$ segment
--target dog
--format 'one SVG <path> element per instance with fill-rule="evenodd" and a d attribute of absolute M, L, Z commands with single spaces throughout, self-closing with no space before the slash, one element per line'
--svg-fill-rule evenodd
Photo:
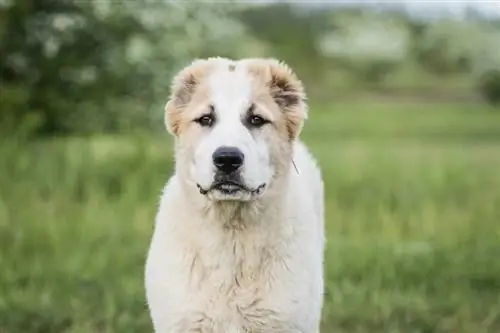
<path fill-rule="evenodd" d="M 283 62 L 270 58 L 247 58 L 236 60 L 220 57 L 195 60 L 173 78 L 170 97 L 165 107 L 165 126 L 175 139 L 175 171 L 163 189 L 145 268 L 145 287 L 148 306 L 155 333 L 319 333 L 323 301 L 324 277 L 324 188 L 320 167 L 299 136 L 308 114 L 307 100 L 303 85 L 291 68 Z"/>

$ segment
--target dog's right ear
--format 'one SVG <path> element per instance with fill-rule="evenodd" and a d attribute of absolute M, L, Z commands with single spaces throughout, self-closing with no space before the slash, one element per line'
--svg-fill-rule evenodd
<path fill-rule="evenodd" d="M 171 90 L 170 97 L 164 108 L 165 113 L 164 117 L 165 125 L 169 133 L 175 136 L 179 135 L 179 130 L 182 125 L 182 113 L 191 100 L 196 90 L 206 75 L 208 63 L 206 60 L 195 60 L 192 64 L 181 70 L 173 79 L 171 86 Z"/>

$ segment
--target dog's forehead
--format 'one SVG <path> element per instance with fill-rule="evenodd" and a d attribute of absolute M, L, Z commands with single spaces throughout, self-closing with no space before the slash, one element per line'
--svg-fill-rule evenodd
<path fill-rule="evenodd" d="M 252 94 L 253 79 L 245 65 L 237 62 L 223 62 L 214 67 L 207 79 L 210 97 L 212 102 L 217 110 L 231 110 L 236 113 L 239 111 L 245 110 L 251 102 Z"/>

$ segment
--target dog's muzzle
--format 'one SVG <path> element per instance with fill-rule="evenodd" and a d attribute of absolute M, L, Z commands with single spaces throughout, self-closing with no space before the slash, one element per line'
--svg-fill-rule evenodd
<path fill-rule="evenodd" d="M 206 195 L 211 192 L 216 191 L 224 196 L 236 196 L 240 194 L 253 197 L 261 194 L 267 184 L 264 183 L 255 188 L 249 188 L 242 179 L 241 172 L 244 161 L 244 155 L 242 151 L 236 147 L 226 146 L 221 146 L 215 150 L 212 156 L 212 160 L 216 171 L 214 177 L 213 182 L 209 187 L 204 188 L 199 184 L 197 184 L 198 190 L 202 195 Z"/>

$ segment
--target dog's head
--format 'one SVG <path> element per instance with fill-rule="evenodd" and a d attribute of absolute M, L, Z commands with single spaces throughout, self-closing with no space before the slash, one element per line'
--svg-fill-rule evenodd
<path fill-rule="evenodd" d="M 167 128 L 176 138 L 176 172 L 192 186 L 196 186 L 200 193 L 212 200 L 233 200 L 246 201 L 258 198 L 282 175 L 288 170 L 292 162 L 293 143 L 300 133 L 303 122 L 307 115 L 307 106 L 302 84 L 290 68 L 283 63 L 273 59 L 245 59 L 237 61 L 224 58 L 211 58 L 204 60 L 197 60 L 177 74 L 173 81 L 170 98 L 165 107 L 165 121 Z"/>

